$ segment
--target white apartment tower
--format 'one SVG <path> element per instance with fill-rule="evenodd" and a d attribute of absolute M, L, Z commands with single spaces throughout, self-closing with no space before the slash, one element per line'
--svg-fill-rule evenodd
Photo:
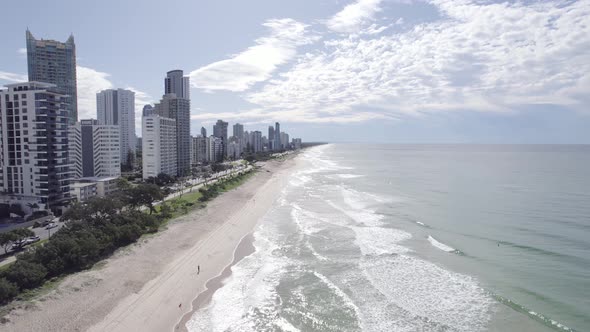
<path fill-rule="evenodd" d="M 121 173 L 121 164 L 119 144 L 120 136 L 120 130 L 118 125 L 100 125 L 97 120 L 91 119 L 86 120 L 82 120 L 71 126 L 68 134 L 69 140 L 69 155 L 74 179 L 78 179 L 84 177 L 119 177 Z"/>
<path fill-rule="evenodd" d="M 70 199 L 70 166 L 68 160 L 68 140 L 67 133 L 68 129 L 69 111 L 67 103 L 68 97 L 60 92 L 56 85 L 48 83 L 32 82 L 5 85 L 8 90 L 0 90 L 0 132 L 1 136 L 0 153 L 0 190 L 6 195 L 8 200 L 25 201 L 38 203 L 42 208 L 50 209 L 55 213 L 60 214 Z"/>
<path fill-rule="evenodd" d="M 133 91 L 121 89 L 108 89 L 97 93 L 97 119 L 99 124 L 104 125 L 118 125 L 120 130 L 120 159 L 122 164 L 130 166 L 135 156 L 136 146 L 135 119 L 135 94 Z"/>
<path fill-rule="evenodd" d="M 155 114 L 146 116 L 142 118 L 142 153 L 143 179 L 156 176 L 161 173 L 164 173 L 173 176 L 177 176 L 177 154 L 176 143 L 177 137 L 176 124 L 176 120 Z"/>

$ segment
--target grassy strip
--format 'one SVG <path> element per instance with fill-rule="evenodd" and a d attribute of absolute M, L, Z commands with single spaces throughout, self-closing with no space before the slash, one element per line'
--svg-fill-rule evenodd
<path fill-rule="evenodd" d="M 233 189 L 243 183 L 253 175 L 255 171 L 251 170 L 244 173 L 221 179 L 212 184 L 206 186 L 198 191 L 189 192 L 173 200 L 167 201 L 156 207 L 156 213 L 149 216 L 147 210 L 143 213 L 136 211 L 135 217 L 132 210 L 128 213 L 116 214 L 112 218 L 120 218 L 108 221 L 112 227 L 117 227 L 123 234 L 113 242 L 114 249 L 128 248 L 129 244 L 144 236 L 148 236 L 158 230 L 158 225 L 162 225 L 174 218 L 186 214 L 191 210 L 205 206 L 205 202 L 215 197 L 219 192 Z M 25 252 L 21 258 L 27 256 L 22 263 L 17 257 L 17 262 L 21 264 L 32 264 L 37 268 L 38 274 L 33 281 L 38 284 L 31 287 L 22 287 L 15 296 L 6 295 L 7 287 L 15 287 L 6 284 L 5 272 L 13 267 L 14 263 L 3 266 L 0 275 L 5 283 L 0 286 L 0 294 L 5 299 L 9 297 L 18 300 L 0 308 L 0 314 L 11 310 L 35 298 L 46 293 L 53 288 L 68 275 L 82 270 L 94 267 L 110 254 L 107 247 L 106 255 L 96 252 L 89 258 L 87 264 L 71 267 L 67 269 L 62 268 L 49 275 L 50 270 L 44 268 L 54 261 L 40 261 L 34 253 Z M 67 229 L 67 234 L 60 232 L 56 234 L 56 239 L 49 242 L 44 240 L 34 244 L 35 249 L 43 251 L 46 245 L 54 247 L 60 243 L 66 243 L 70 245 L 75 245 L 79 253 L 87 253 L 100 244 L 96 242 L 100 237 L 94 236 L 93 232 L 107 236 L 109 228 L 100 228 L 103 222 L 96 224 L 85 221 L 81 223 L 73 223 L 73 229 Z M 153 225 L 141 228 L 143 216 L 157 223 Z M 102 217 L 94 213 L 85 213 L 92 217 Z M 19 273 L 28 273 L 21 266 Z M 207 191 L 208 195 L 206 200 L 202 191 Z M 88 239 L 94 241 L 89 245 Z M 46 279 L 42 280 L 44 275 L 48 275 Z M 216 195 L 210 195 L 212 191 Z M 121 242 L 127 240 L 127 244 Z M 84 255 L 78 257 L 84 259 Z"/>
<path fill-rule="evenodd" d="M 211 200 L 220 193 L 228 191 L 236 188 L 245 182 L 254 175 L 255 170 L 251 170 L 244 173 L 228 177 L 206 185 L 197 190 L 184 194 L 180 197 L 166 201 L 156 206 L 156 215 L 165 222 L 186 214 L 193 209 L 205 207 L 205 202 Z M 205 197 L 204 192 L 213 190 L 215 194 L 210 194 Z"/>

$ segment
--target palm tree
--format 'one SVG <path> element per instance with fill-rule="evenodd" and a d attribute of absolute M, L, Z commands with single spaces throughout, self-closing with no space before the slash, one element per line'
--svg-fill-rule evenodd
<path fill-rule="evenodd" d="M 34 213 L 36 209 L 39 209 L 39 205 L 36 203 L 27 203 L 27 207 L 29 207 Z"/>

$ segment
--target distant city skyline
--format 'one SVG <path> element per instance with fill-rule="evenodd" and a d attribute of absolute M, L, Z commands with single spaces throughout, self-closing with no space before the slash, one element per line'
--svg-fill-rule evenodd
<path fill-rule="evenodd" d="M 210 130 L 217 119 L 266 133 L 268 127 L 277 121 L 288 127 L 291 137 L 302 137 L 306 141 L 341 141 L 423 143 L 590 143 L 590 62 L 590 34 L 589 1 L 524 3 L 431 0 L 422 2 L 381 0 L 320 1 L 306 0 L 278 3 L 271 1 L 197 3 L 173 0 L 164 9 L 155 1 L 130 1 L 123 3 L 105 0 L 78 10 L 72 0 L 49 4 L 43 1 L 7 2 L 2 9 L 8 13 L 0 23 L 4 35 L 0 61 L 0 85 L 28 81 L 25 30 L 29 29 L 37 39 L 50 39 L 65 42 L 72 34 L 75 39 L 78 85 L 78 119 L 96 118 L 96 93 L 101 90 L 122 88 L 136 92 L 135 132 L 140 133 L 143 105 L 156 103 L 162 97 L 162 74 L 182 68 L 191 80 L 191 135 L 197 136 L 202 126 Z M 174 20 L 178 33 L 171 33 L 152 23 L 156 20 Z M 116 3 L 119 9 L 115 15 L 109 10 Z M 105 25 L 102 18 L 109 16 L 109 24 Z"/>

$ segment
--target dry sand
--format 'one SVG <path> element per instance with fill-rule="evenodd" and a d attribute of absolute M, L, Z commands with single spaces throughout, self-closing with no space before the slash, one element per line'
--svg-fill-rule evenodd
<path fill-rule="evenodd" d="M 285 161 L 268 161 L 260 171 L 240 187 L 224 194 L 209 203 L 205 209 L 194 211 L 170 223 L 167 229 L 149 237 L 144 237 L 137 243 L 121 250 L 91 270 L 78 273 L 68 277 L 53 291 L 23 308 L 12 311 L 7 317 L 9 322 L 0 325 L 1 331 L 165 331 L 180 330 L 183 326 L 179 322 L 186 321 L 192 311 L 192 306 L 207 298 L 216 287 L 215 280 L 234 259 L 234 251 L 242 239 L 252 231 L 257 222 L 268 210 L 279 195 L 295 163 L 292 158 Z M 207 281 L 212 280 L 209 290 L 205 293 Z"/>

